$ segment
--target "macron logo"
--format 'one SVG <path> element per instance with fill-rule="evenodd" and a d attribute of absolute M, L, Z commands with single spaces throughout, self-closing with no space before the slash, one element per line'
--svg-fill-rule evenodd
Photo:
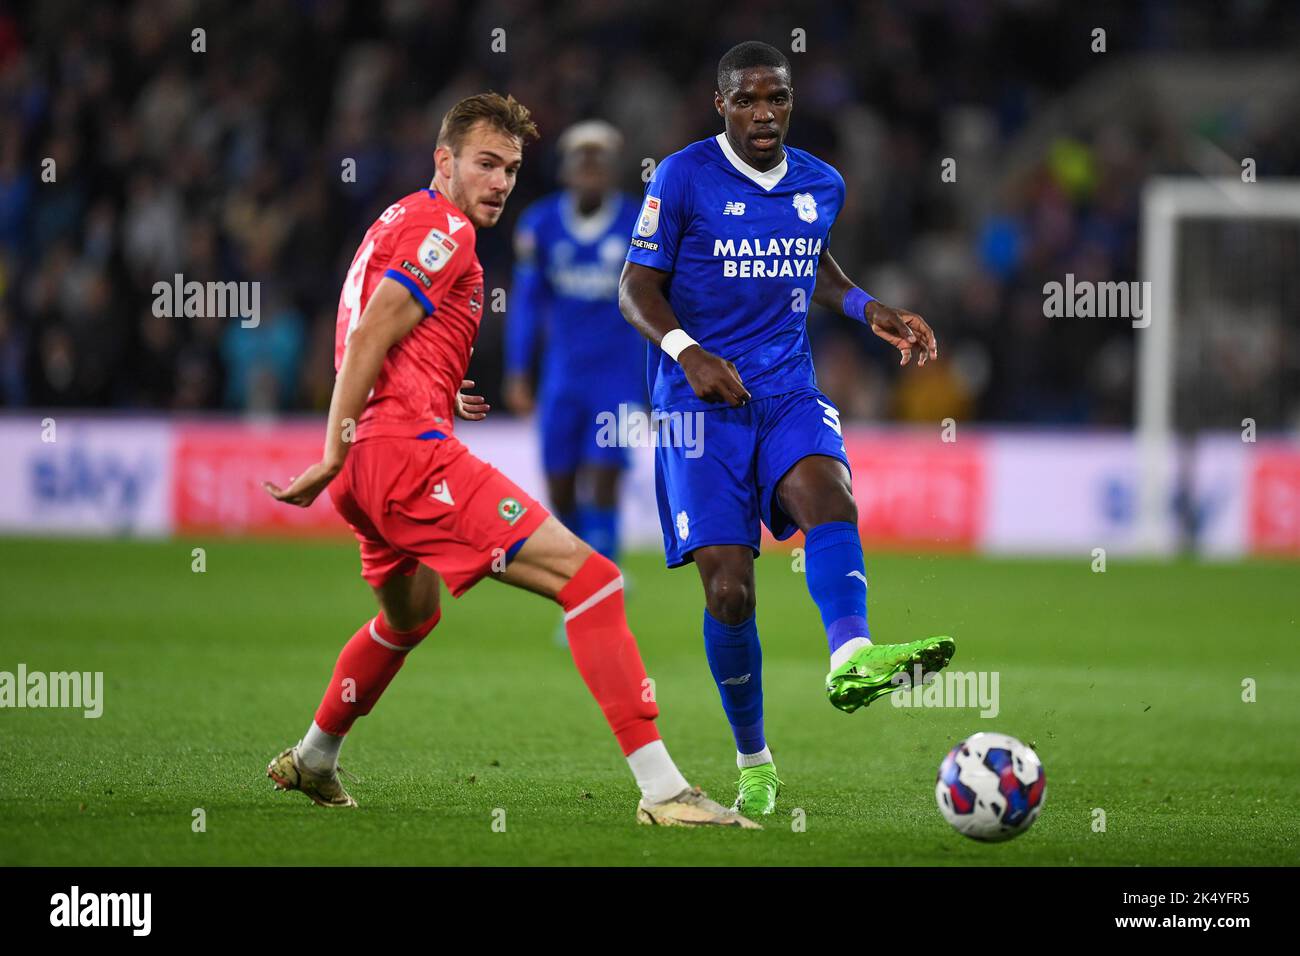
<path fill-rule="evenodd" d="M 448 233 L 453 234 L 466 224 L 466 220 L 451 214 L 448 214 Z"/>
<path fill-rule="evenodd" d="M 443 481 L 434 485 L 430 498 L 454 507 L 454 501 L 447 482 Z"/>

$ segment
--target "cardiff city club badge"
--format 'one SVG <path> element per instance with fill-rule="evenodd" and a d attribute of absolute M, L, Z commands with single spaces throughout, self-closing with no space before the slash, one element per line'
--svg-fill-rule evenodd
<path fill-rule="evenodd" d="M 638 222 L 637 233 L 643 237 L 650 237 L 657 231 L 661 201 L 658 197 L 651 196 L 646 198 L 641 215 Z"/>
<path fill-rule="evenodd" d="M 792 204 L 801 220 L 810 223 L 814 222 L 817 218 L 816 202 L 812 195 L 808 193 L 798 193 L 793 196 Z"/>

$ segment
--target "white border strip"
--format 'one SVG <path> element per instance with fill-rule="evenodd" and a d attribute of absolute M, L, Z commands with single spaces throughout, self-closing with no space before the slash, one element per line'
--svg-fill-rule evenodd
<path fill-rule="evenodd" d="M 624 577 L 620 574 L 616 579 L 612 580 L 571 610 L 565 614 L 564 619 L 566 623 L 623 588 L 624 584 Z"/>
<path fill-rule="evenodd" d="M 411 648 L 398 645 L 389 642 L 382 638 L 377 631 L 376 623 L 377 617 L 370 621 L 370 635 L 379 644 L 391 650 L 402 653 L 408 652 Z"/>

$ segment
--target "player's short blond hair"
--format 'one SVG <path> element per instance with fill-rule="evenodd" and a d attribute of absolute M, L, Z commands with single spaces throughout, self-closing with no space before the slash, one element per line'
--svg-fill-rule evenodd
<path fill-rule="evenodd" d="M 455 104 L 443 117 L 436 145 L 449 147 L 454 154 L 459 154 L 461 144 L 471 128 L 480 121 L 485 121 L 492 127 L 518 139 L 522 145 L 525 141 L 538 139 L 539 134 L 536 124 L 532 121 L 529 109 L 511 96 L 490 91 L 468 97 Z"/>

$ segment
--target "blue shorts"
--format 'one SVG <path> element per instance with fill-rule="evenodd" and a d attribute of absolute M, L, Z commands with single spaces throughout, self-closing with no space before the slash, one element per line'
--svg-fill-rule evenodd
<path fill-rule="evenodd" d="M 798 528 L 776 500 L 776 485 L 799 460 L 812 455 L 825 455 L 849 465 L 841 432 L 838 409 L 816 388 L 812 387 L 755 400 L 738 408 L 723 407 L 686 415 L 699 414 L 702 431 L 697 442 L 666 442 L 663 430 L 656 452 L 656 490 L 667 565 L 671 568 L 690 562 L 693 549 L 715 545 L 748 545 L 757 556 L 761 537 L 760 520 L 779 541 L 790 537 Z M 689 429 L 680 429 L 680 434 L 691 436 Z"/>
<path fill-rule="evenodd" d="M 542 390 L 538 403 L 538 418 L 541 436 L 543 468 L 547 475 L 573 474 L 583 465 L 599 465 L 626 468 L 628 461 L 627 449 L 618 444 L 599 441 L 602 414 L 618 416 L 620 404 L 645 412 L 641 394 L 632 395 L 625 389 L 598 389 L 591 390 Z"/>

